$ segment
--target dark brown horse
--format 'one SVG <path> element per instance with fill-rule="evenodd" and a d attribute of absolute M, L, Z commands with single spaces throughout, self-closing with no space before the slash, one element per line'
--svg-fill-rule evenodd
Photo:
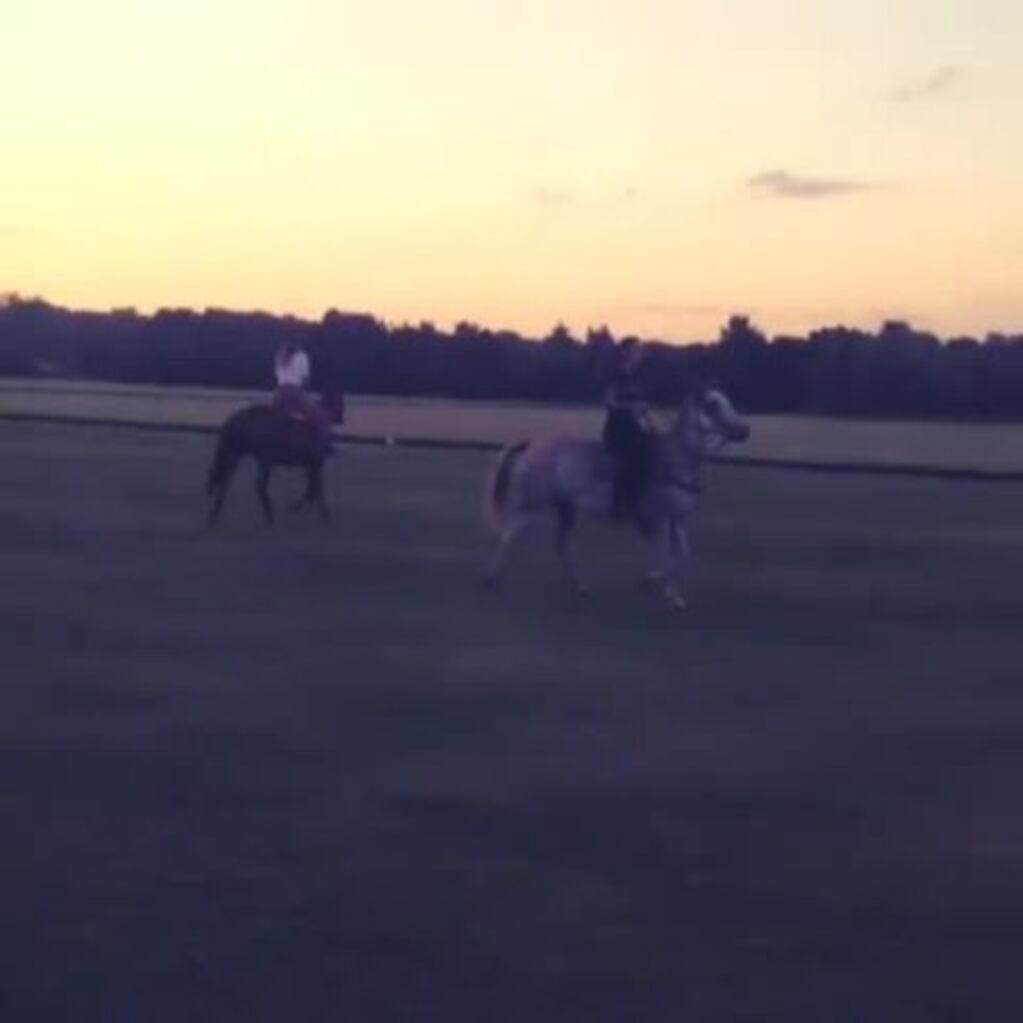
<path fill-rule="evenodd" d="M 260 403 L 247 406 L 232 414 L 220 428 L 215 454 L 208 473 L 206 490 L 210 502 L 208 518 L 211 525 L 219 519 L 231 481 L 240 463 L 250 456 L 257 462 L 256 492 L 268 523 L 273 524 L 275 511 L 269 492 L 270 475 L 274 467 L 291 467 L 304 469 L 306 473 L 306 492 L 292 507 L 296 510 L 315 504 L 325 522 L 331 517 L 324 490 L 324 465 L 331 452 L 325 445 L 315 424 L 276 403 Z M 332 423 L 340 425 L 344 420 L 344 399 L 338 391 L 325 391 L 319 400 Z"/>

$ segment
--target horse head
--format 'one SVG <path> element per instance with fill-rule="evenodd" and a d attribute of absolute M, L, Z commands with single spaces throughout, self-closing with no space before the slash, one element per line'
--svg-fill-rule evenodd
<path fill-rule="evenodd" d="M 751 425 L 740 416 L 731 401 L 723 391 L 716 387 L 708 387 L 703 391 L 702 396 L 698 401 L 705 431 L 715 434 L 721 439 L 721 443 L 742 443 L 748 441 L 751 435 Z"/>
<path fill-rule="evenodd" d="M 718 387 L 702 383 L 687 391 L 668 434 L 697 460 L 709 457 L 728 443 L 741 443 L 747 441 L 751 434 L 751 426 L 738 413 L 725 393 Z"/>

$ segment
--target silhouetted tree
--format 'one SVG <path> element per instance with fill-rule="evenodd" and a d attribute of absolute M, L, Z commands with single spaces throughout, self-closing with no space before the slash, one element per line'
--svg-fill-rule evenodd
<path fill-rule="evenodd" d="M 220 387 L 271 388 L 274 353 L 285 340 L 298 339 L 310 349 L 315 380 L 330 377 L 352 392 L 582 402 L 598 402 L 616 342 L 607 326 L 590 327 L 581 342 L 561 323 L 539 342 L 463 320 L 448 334 L 429 322 L 389 327 L 372 315 L 331 310 L 319 321 L 221 309 L 162 309 L 149 317 L 129 308 L 102 313 L 68 311 L 37 298 L 0 295 L 0 374 L 11 376 L 63 375 L 123 381 Z M 714 371 L 744 410 L 751 412 L 802 412 L 864 416 L 953 416 L 1023 420 L 1023 336 L 992 332 L 981 341 L 961 336 L 946 343 L 904 321 L 889 320 L 874 334 L 837 325 L 813 331 L 808 338 L 780 337 L 770 340 L 744 315 L 728 319 L 715 343 L 680 346 L 651 342 L 641 372 L 653 400 L 667 404 L 676 401 L 693 373 Z"/>

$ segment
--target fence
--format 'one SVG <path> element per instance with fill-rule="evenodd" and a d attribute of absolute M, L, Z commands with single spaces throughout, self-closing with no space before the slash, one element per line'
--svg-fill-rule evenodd
<path fill-rule="evenodd" d="M 717 456 L 711 460 L 716 464 L 739 468 L 782 470 L 811 473 L 860 474 L 929 479 L 987 482 L 1023 482 L 1023 471 L 956 468 L 863 461 L 842 462 L 747 456 Z M 103 428 L 120 428 L 162 433 L 214 435 L 218 428 L 209 425 L 166 422 L 157 422 L 133 419 L 20 412 L 0 412 L 0 420 L 18 422 Z M 466 451 L 496 452 L 505 445 L 494 441 L 364 434 L 342 434 L 337 439 L 345 444 L 368 446 L 394 446 L 403 448 Z"/>

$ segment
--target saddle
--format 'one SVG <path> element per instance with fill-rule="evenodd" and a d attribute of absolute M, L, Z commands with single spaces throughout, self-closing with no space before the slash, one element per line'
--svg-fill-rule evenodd
<path fill-rule="evenodd" d="M 307 411 L 297 404 L 285 399 L 276 398 L 271 403 L 271 407 L 274 412 L 283 419 L 290 422 L 296 422 L 313 425 L 313 420 L 311 416 Z"/>

